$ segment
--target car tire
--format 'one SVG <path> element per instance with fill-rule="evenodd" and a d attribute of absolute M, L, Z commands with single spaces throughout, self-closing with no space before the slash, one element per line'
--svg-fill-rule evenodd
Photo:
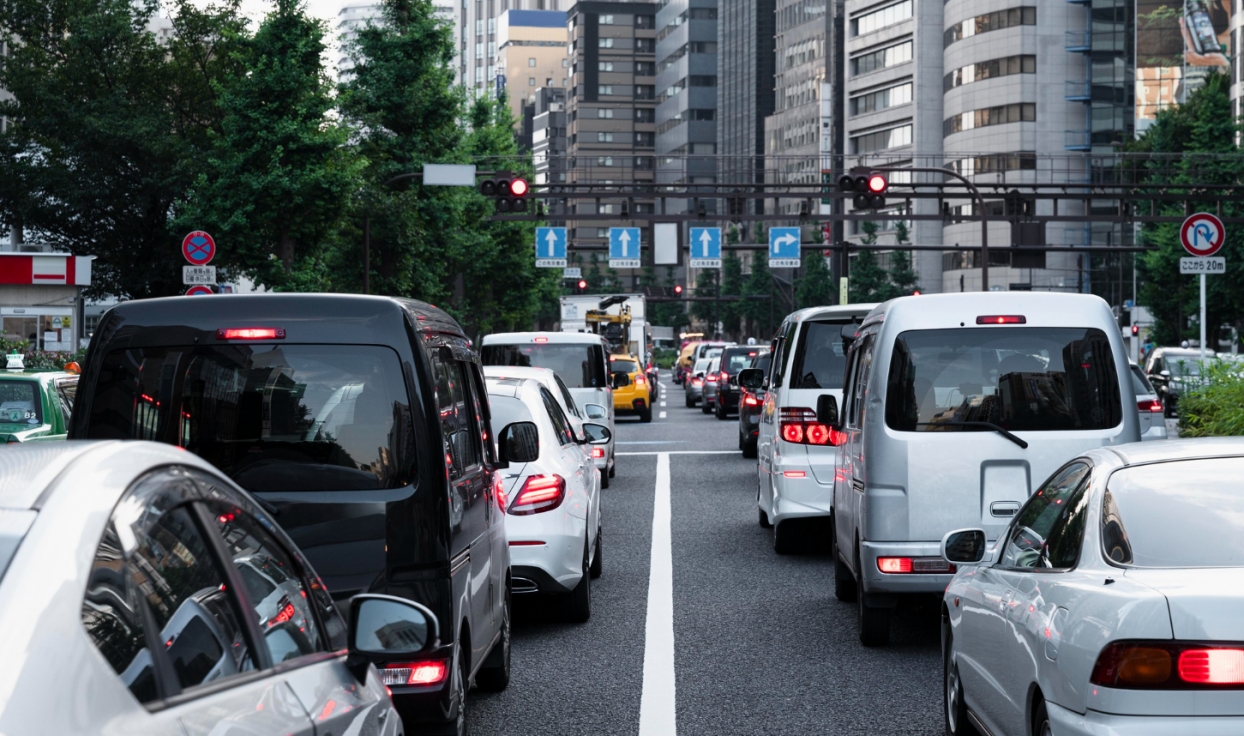
<path fill-rule="evenodd" d="M 609 478 L 615 477 L 616 471 L 616 457 L 614 463 L 610 466 L 607 474 Z"/>
<path fill-rule="evenodd" d="M 760 527 L 767 529 L 772 527 L 767 514 L 763 509 L 758 507 L 759 523 Z"/>
<path fill-rule="evenodd" d="M 501 640 L 496 643 L 476 676 L 476 685 L 482 690 L 492 692 L 503 692 L 510 682 L 512 637 L 512 611 L 510 590 L 508 584 L 503 602 Z"/>
<path fill-rule="evenodd" d="M 1047 708 L 1044 700 L 1039 701 L 1034 714 L 1032 732 L 1033 736 L 1052 736 L 1052 731 Z"/>
<path fill-rule="evenodd" d="M 723 411 L 723 404 L 719 400 L 715 407 L 714 414 L 718 420 L 726 420 L 728 417 L 725 411 Z"/>
<path fill-rule="evenodd" d="M 738 450 L 743 451 L 745 447 L 745 439 L 741 431 L 738 435 Z"/>
<path fill-rule="evenodd" d="M 652 420 L 652 409 L 649 407 L 640 411 L 639 416 L 641 423 L 650 423 Z"/>
<path fill-rule="evenodd" d="M 701 410 L 703 414 L 709 414 L 712 410 L 712 406 L 707 400 L 703 400 L 701 406 Z"/>
<path fill-rule="evenodd" d="M 601 474 L 601 490 L 608 489 L 610 485 L 610 479 L 612 476 L 612 472 L 608 471 L 603 471 Z"/>
<path fill-rule="evenodd" d="M 798 520 L 789 520 L 773 523 L 773 547 L 775 552 L 780 555 L 786 555 L 795 554 L 802 551 L 803 539 L 797 524 Z"/>
<path fill-rule="evenodd" d="M 591 577 L 587 551 L 587 546 L 585 541 L 582 565 L 582 573 L 580 582 L 570 593 L 565 594 L 564 605 L 565 616 L 568 621 L 575 623 L 583 623 L 589 621 L 591 613 Z"/>
<path fill-rule="evenodd" d="M 590 568 L 590 574 L 592 578 L 599 578 L 603 572 L 603 551 L 602 530 L 598 529 L 595 544 L 595 551 Z"/>
<path fill-rule="evenodd" d="M 457 683 L 455 683 L 458 706 L 455 717 L 447 722 L 430 725 L 425 723 L 413 724 L 406 723 L 407 731 L 434 736 L 467 736 L 468 732 L 466 714 L 466 696 L 469 689 L 469 672 L 466 660 L 466 649 L 461 642 L 455 647 L 454 658 L 457 663 Z"/>
<path fill-rule="evenodd" d="M 758 454 L 758 440 L 749 440 L 745 439 L 743 444 L 742 453 L 744 458 L 753 459 L 757 458 Z"/>
<path fill-rule="evenodd" d="M 869 606 L 863 586 L 857 583 L 856 588 L 857 616 L 858 632 L 860 643 L 867 647 L 879 647 L 889 645 L 892 608 Z"/>
<path fill-rule="evenodd" d="M 968 721 L 966 704 L 964 700 L 962 683 L 959 677 L 957 666 L 953 660 L 954 644 L 953 635 L 948 633 L 946 649 L 944 655 L 943 699 L 944 703 L 944 728 L 947 736 L 969 736 L 975 734 L 975 730 Z"/>
<path fill-rule="evenodd" d="M 831 547 L 834 563 L 834 594 L 836 599 L 843 602 L 853 602 L 857 594 L 855 580 L 852 573 L 839 553 L 836 542 L 836 529 L 831 522 Z"/>
<path fill-rule="evenodd" d="M 689 396 L 685 396 L 685 404 L 686 408 L 694 408 L 696 404 L 694 399 Z"/>

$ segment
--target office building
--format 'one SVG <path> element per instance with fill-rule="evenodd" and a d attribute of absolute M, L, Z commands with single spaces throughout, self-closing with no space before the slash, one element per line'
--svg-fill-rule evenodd
<path fill-rule="evenodd" d="M 716 183 L 717 32 L 718 0 L 668 0 L 656 13 L 656 124 L 657 184 L 703 185 L 707 192 Z M 670 212 L 680 212 L 691 206 L 690 200 L 670 201 Z M 714 210 L 715 200 L 709 199 L 704 202 L 706 211 Z"/>
<path fill-rule="evenodd" d="M 774 111 L 764 121 L 767 180 L 773 183 L 818 183 L 821 177 L 821 95 L 827 69 L 826 61 L 827 39 L 826 0 L 777 0 L 775 8 L 774 74 Z M 782 200 L 782 212 L 796 214 L 803 203 L 796 200 Z"/>
<path fill-rule="evenodd" d="M 524 107 L 534 104 L 538 91 L 542 88 L 564 88 L 568 85 L 569 67 L 567 45 L 566 12 L 554 10 L 510 10 L 501 13 L 497 22 L 497 53 L 496 64 L 500 74 L 498 87 L 504 87 L 511 110 L 521 125 Z"/>
<path fill-rule="evenodd" d="M 561 88 L 542 88 L 537 91 L 532 107 L 531 146 L 536 185 L 566 182 L 567 127 L 566 90 Z"/>
<path fill-rule="evenodd" d="M 763 163 L 756 158 L 765 154 L 765 118 L 774 112 L 774 67 L 775 0 L 731 0 L 718 6 L 718 73 L 716 123 L 719 160 L 718 181 L 729 184 L 763 182 Z"/>
<path fill-rule="evenodd" d="M 458 81 L 476 95 L 486 91 L 498 93 L 501 87 L 511 83 L 504 68 L 498 61 L 501 44 L 499 37 L 499 25 L 502 15 L 511 10 L 528 11 L 565 11 L 569 0 L 464 0 L 457 8 L 458 68 Z M 523 86 L 532 74 L 519 76 Z M 539 35 L 525 31 L 519 35 Z M 537 78 L 538 87 L 544 78 Z M 523 26 L 528 29 L 540 27 Z"/>

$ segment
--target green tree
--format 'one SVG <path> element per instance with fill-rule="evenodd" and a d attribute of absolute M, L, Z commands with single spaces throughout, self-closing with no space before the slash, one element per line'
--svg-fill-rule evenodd
<path fill-rule="evenodd" d="M 749 296 L 768 296 L 770 299 L 748 299 L 743 304 L 743 316 L 746 322 L 744 331 L 750 336 L 770 336 L 776 327 L 774 320 L 783 316 L 773 300 L 777 298 L 777 292 L 768 263 L 767 251 L 757 250 L 752 252 L 749 270 L 743 289 L 743 294 Z"/>
<path fill-rule="evenodd" d="M 887 298 L 891 287 L 888 274 L 879 264 L 874 250 L 870 248 L 862 248 L 851 263 L 848 286 L 850 303 L 863 303 L 879 301 Z M 866 246 L 875 245 L 877 240 L 877 224 L 868 220 L 860 225 L 863 232 L 861 243 Z"/>
<path fill-rule="evenodd" d="M 803 308 L 836 304 L 836 297 L 831 280 L 831 273 L 826 262 L 826 258 L 819 252 L 815 250 L 809 250 L 810 257 L 803 258 L 802 274 L 796 279 L 796 296 L 798 308 Z"/>
<path fill-rule="evenodd" d="M 327 115 L 334 105 L 332 86 L 322 63 L 325 24 L 308 16 L 299 0 L 277 0 L 275 10 L 263 20 L 253 38 L 241 43 L 233 73 L 220 84 L 223 119 L 213 149 L 178 219 L 186 227 L 205 227 L 227 246 L 222 255 L 255 277 L 258 282 L 277 289 L 306 290 L 323 288 L 328 273 L 322 261 L 324 242 L 341 221 L 352 192 L 360 184 L 361 162 L 346 149 L 347 130 Z"/>
<path fill-rule="evenodd" d="M 912 265 L 912 257 L 910 251 L 898 249 L 892 252 L 889 271 L 889 279 L 893 288 L 893 296 L 901 296 L 910 295 L 919 289 L 919 279 Z M 909 242 L 909 231 L 905 221 L 900 220 L 896 226 L 896 243 L 900 246 Z"/>
<path fill-rule="evenodd" d="M 91 294 L 139 298 L 182 293 L 180 241 L 184 233 L 168 217 L 189 188 L 210 147 L 209 134 L 220 130 L 219 82 L 238 70 L 237 47 L 246 41 L 245 23 L 234 0 L 201 9 L 187 0 L 168 3 L 173 26 L 172 38 L 163 43 L 145 28 L 158 9 L 156 0 L 11 0 L 0 4 L 0 39 L 8 42 L 9 55 L 0 66 L 0 88 L 8 90 L 13 98 L 0 103 L 0 115 L 10 120 L 0 140 L 0 224 L 23 226 L 31 239 L 72 253 L 96 255 Z M 226 238 L 221 244 L 226 253 L 231 246 Z"/>
<path fill-rule="evenodd" d="M 735 250 L 726 250 L 723 256 L 721 274 L 721 291 L 723 295 L 735 297 L 744 296 L 744 287 L 743 264 Z M 744 316 L 744 300 L 735 298 L 722 302 L 720 311 L 723 324 L 723 332 L 727 335 L 737 337 L 740 332 L 741 322 Z"/>
<path fill-rule="evenodd" d="M 1161 111 L 1152 126 L 1128 149 L 1136 153 L 1156 154 L 1142 174 L 1142 182 L 1168 185 L 1171 193 L 1185 193 L 1194 185 L 1237 184 L 1244 162 L 1234 141 L 1239 125 L 1233 118 L 1229 96 L 1230 77 L 1215 72 L 1206 77 L 1204 86 L 1192 93 L 1184 104 Z M 1176 344 L 1183 338 L 1195 338 L 1199 331 L 1189 318 L 1199 313 L 1198 279 L 1179 273 L 1179 258 L 1186 256 L 1180 243 L 1178 223 L 1146 226 L 1141 236 L 1142 244 L 1155 248 L 1138 258 L 1138 274 L 1142 283 L 1139 298 L 1155 317 L 1154 337 L 1158 344 Z M 1244 233 L 1230 227 L 1221 254 L 1227 258 L 1227 273 L 1207 279 L 1207 338 L 1212 340 L 1218 325 L 1229 324 L 1244 329 Z M 1223 215 L 1230 217 L 1244 216 L 1244 204 L 1236 200 L 1223 202 Z M 1163 215 L 1183 216 L 1181 203 L 1163 207 Z M 1192 192 L 1194 211 L 1214 211 L 1213 203 L 1197 206 Z"/>
<path fill-rule="evenodd" d="M 705 334 L 712 338 L 717 328 L 716 324 L 720 315 L 718 302 L 714 300 L 693 302 L 690 308 L 691 316 L 700 321 L 706 325 Z M 719 271 L 715 269 L 701 269 L 697 276 L 694 292 L 695 297 L 712 298 L 718 295 L 718 283 Z"/>

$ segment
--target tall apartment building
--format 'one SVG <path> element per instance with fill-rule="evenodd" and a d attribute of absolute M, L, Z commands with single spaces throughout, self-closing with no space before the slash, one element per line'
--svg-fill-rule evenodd
<path fill-rule="evenodd" d="M 579 1 L 568 10 L 571 62 L 571 85 L 567 93 L 568 182 L 626 185 L 654 183 L 655 110 L 655 46 L 657 2 Z M 577 245 L 606 244 L 609 226 L 635 225 L 620 218 L 616 221 L 569 222 L 571 241 Z M 579 202 L 576 214 L 621 214 L 623 203 L 635 212 L 653 212 L 653 199 L 639 198 L 633 200 L 602 198 L 599 204 Z M 646 227 L 642 236 L 644 243 L 652 242 Z"/>
<path fill-rule="evenodd" d="M 668 0 L 656 13 L 656 125 L 657 183 L 662 184 L 703 184 L 709 187 L 716 182 L 717 34 L 718 0 Z M 690 208 L 690 200 L 671 200 L 671 213 Z M 706 200 L 706 210 L 713 210 L 714 200 Z"/>
<path fill-rule="evenodd" d="M 751 183 L 763 180 L 763 164 L 755 158 L 765 154 L 764 119 L 774 112 L 774 45 L 776 0 L 729 0 L 718 7 L 718 70 L 716 123 L 719 160 L 718 180 L 724 183 Z"/>
<path fill-rule="evenodd" d="M 457 7 L 458 69 L 458 81 L 476 94 L 499 91 L 500 86 L 510 83 L 504 67 L 498 62 L 500 45 L 498 24 L 503 13 L 510 10 L 535 11 L 564 11 L 569 0 L 460 0 Z M 527 77 L 521 77 L 522 81 L 526 82 Z"/>
<path fill-rule="evenodd" d="M 821 177 L 821 95 L 827 72 L 826 57 L 828 35 L 826 0 L 777 0 L 775 9 L 774 78 L 774 112 L 764 120 L 765 151 L 768 179 L 776 183 L 817 183 Z M 782 201 L 782 211 L 794 214 L 800 206 L 799 201 Z"/>
<path fill-rule="evenodd" d="M 567 150 L 567 129 L 566 90 L 562 88 L 542 88 L 537 91 L 532 107 L 532 155 L 536 184 L 551 184 L 566 182 Z"/>
<path fill-rule="evenodd" d="M 506 90 L 510 107 L 516 119 L 523 118 L 523 107 L 534 103 L 540 88 L 564 88 L 568 85 L 569 61 L 565 12 L 553 10 L 521 10 L 509 9 L 500 14 L 497 24 L 497 66 L 502 84 Z"/>

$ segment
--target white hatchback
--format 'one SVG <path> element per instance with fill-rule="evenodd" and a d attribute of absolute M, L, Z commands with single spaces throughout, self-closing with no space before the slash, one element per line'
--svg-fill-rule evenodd
<path fill-rule="evenodd" d="M 1230 438 L 1130 444 L 1091 450 L 1063 466 L 1030 497 L 991 550 L 981 528 L 949 532 L 942 541 L 943 558 L 960 567 L 942 598 L 946 733 L 971 733 L 968 722 L 993 735 L 1112 736 L 1174 734 L 1223 735 L 1244 733 L 1244 526 L 1244 495 L 1238 491 L 1244 472 L 1244 439 Z"/>
<path fill-rule="evenodd" d="M 526 378 L 487 378 L 493 425 L 497 430 L 499 454 L 510 466 L 502 472 L 506 529 L 511 559 L 513 594 L 552 594 L 562 600 L 567 619 L 585 622 L 590 616 L 590 579 L 600 575 L 603 568 L 601 529 L 601 473 L 593 463 L 590 450 L 612 437 L 606 426 L 589 422 L 583 425 L 590 442 L 578 440 L 566 415 L 552 393 L 537 380 Z"/>

